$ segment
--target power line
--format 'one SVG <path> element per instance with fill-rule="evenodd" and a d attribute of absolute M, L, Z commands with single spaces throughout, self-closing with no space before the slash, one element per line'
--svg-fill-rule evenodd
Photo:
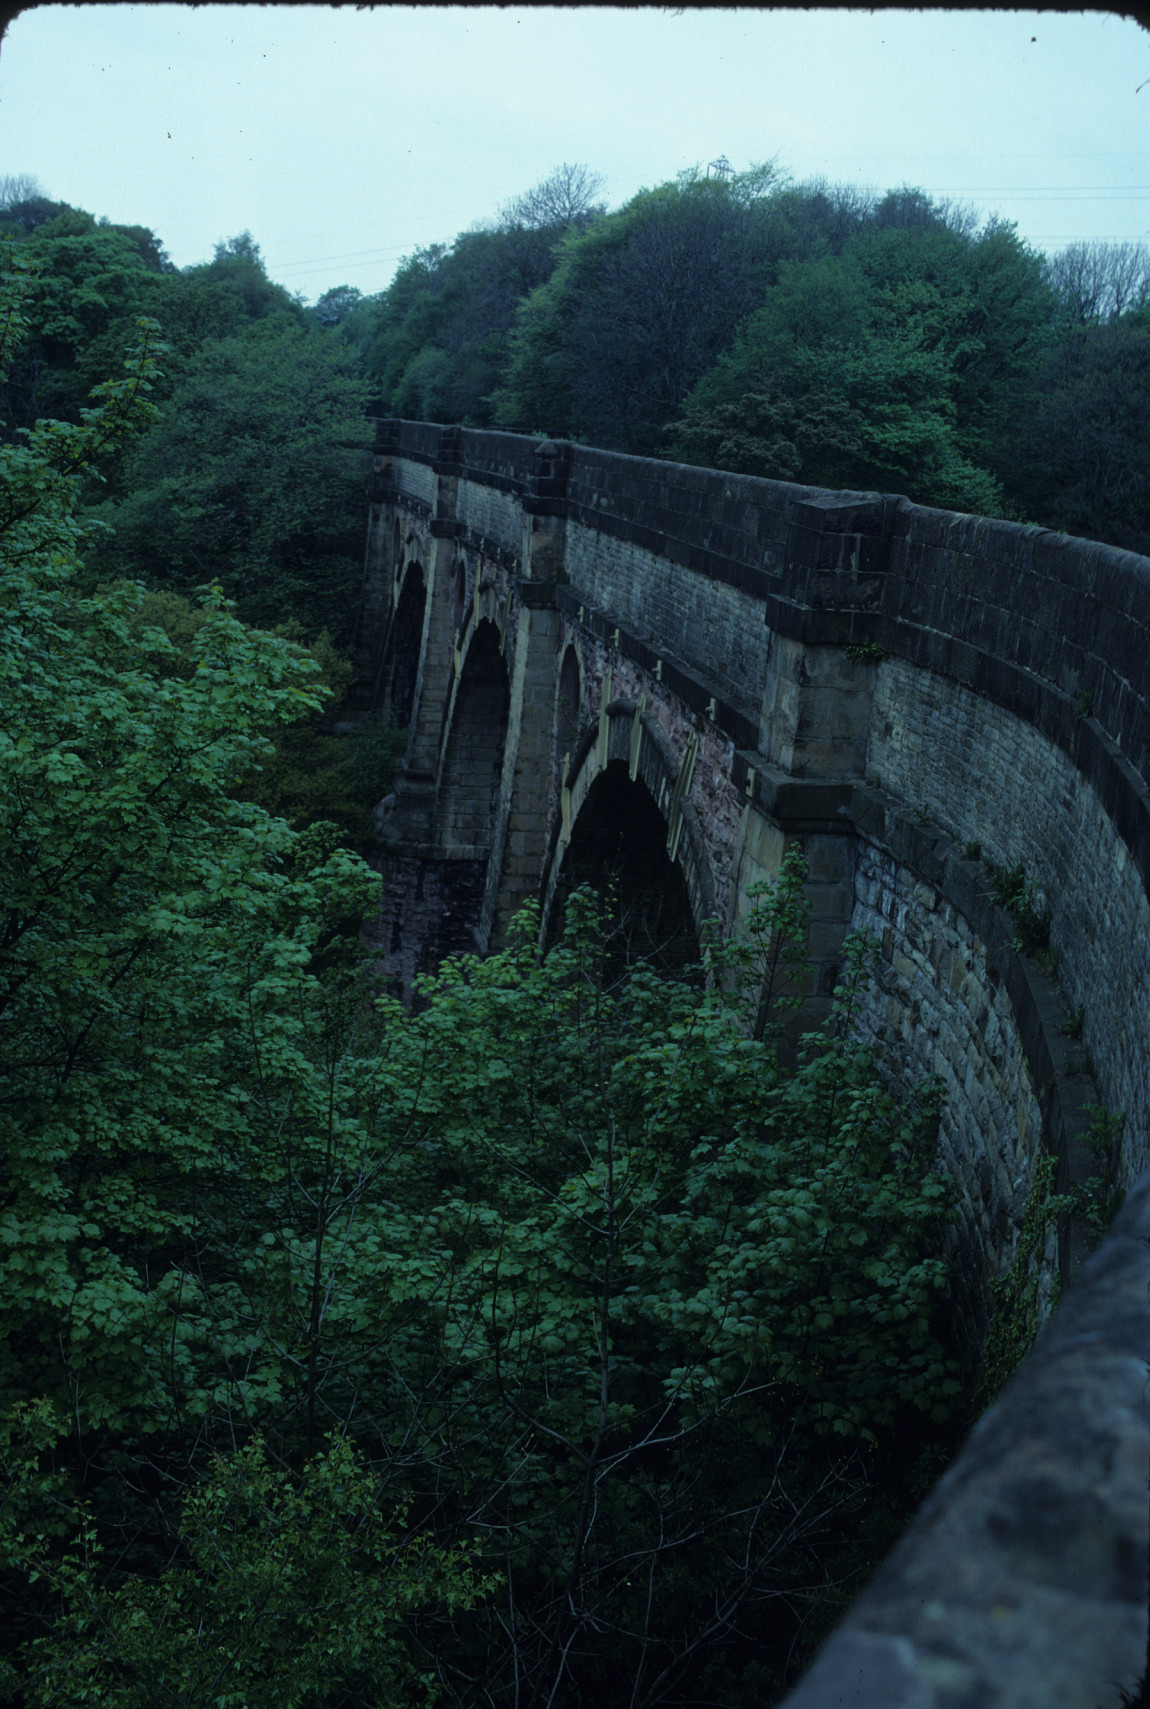
<path fill-rule="evenodd" d="M 1022 191 L 987 189 L 945 189 L 932 191 L 931 195 L 980 194 L 1009 199 L 1013 201 L 1042 202 L 1049 205 L 1079 201 L 1116 202 L 1142 200 L 1150 193 L 1150 189 L 1132 188 L 1128 190 L 1110 192 L 1080 191 Z"/>
<path fill-rule="evenodd" d="M 1100 187 L 1078 186 L 1056 187 L 1030 186 L 995 186 L 949 187 L 943 186 L 932 189 L 931 194 L 976 194 L 1009 195 L 1017 197 L 1053 196 L 1065 199 L 1081 196 L 1089 196 L 1099 199 L 1122 199 L 1140 194 L 1150 193 L 1150 186 L 1106 186 Z"/>
<path fill-rule="evenodd" d="M 1054 202 L 1065 204 L 1088 200 L 1111 202 L 1136 202 L 1150 195 L 1150 186 L 1107 187 L 963 186 L 933 187 L 929 192 L 932 196 L 981 194 L 1009 198 L 1014 201 L 1050 205 Z M 337 262 L 351 262 L 362 268 L 393 255 L 407 253 L 421 246 L 415 242 L 340 253 L 324 257 L 303 258 L 287 263 L 278 263 L 269 259 L 265 265 L 281 277 L 308 277 Z M 1031 237 L 1033 242 L 1065 242 L 1076 241 L 1115 242 L 1135 240 L 1130 233 L 1084 238 L 1077 234 L 1042 234 Z"/>
<path fill-rule="evenodd" d="M 301 258 L 294 262 L 280 263 L 267 262 L 268 266 L 276 265 L 280 270 L 286 267 L 305 267 L 334 261 L 347 260 L 369 259 L 395 253 L 399 253 L 416 245 L 396 245 L 370 249 L 356 252 L 345 252 L 331 256 L 311 258 Z"/>

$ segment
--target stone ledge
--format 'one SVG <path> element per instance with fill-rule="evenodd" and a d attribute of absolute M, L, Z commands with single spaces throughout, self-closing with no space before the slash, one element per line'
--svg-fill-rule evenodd
<path fill-rule="evenodd" d="M 742 749 L 735 752 L 732 767 L 732 778 L 735 784 L 760 812 L 797 832 L 808 830 L 830 830 L 846 835 L 854 829 L 850 816 L 855 785 L 852 779 L 811 779 L 792 776 L 779 770 L 760 752 Z M 747 782 L 753 773 L 753 782 L 748 795 Z"/>
<path fill-rule="evenodd" d="M 553 580 L 541 580 L 522 578 L 516 578 L 515 585 L 521 604 L 529 609 L 556 609 L 558 605 L 558 583 Z"/>

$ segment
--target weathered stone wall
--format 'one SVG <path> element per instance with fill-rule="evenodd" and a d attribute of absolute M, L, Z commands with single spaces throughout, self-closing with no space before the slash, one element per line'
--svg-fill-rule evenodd
<path fill-rule="evenodd" d="M 985 855 L 1002 866 L 1022 861 L 1029 876 L 1039 884 L 1052 910 L 1051 944 L 1058 950 L 1058 977 L 1069 1013 L 1083 1009 L 1082 1041 L 1092 1061 L 1100 1102 L 1127 1117 L 1123 1184 L 1129 1186 L 1150 1160 L 1150 904 L 1141 874 L 1098 793 L 1063 750 L 1029 723 L 953 681 L 892 658 L 879 667 L 866 765 L 881 786 L 947 830 L 959 844 L 978 844 Z"/>
<path fill-rule="evenodd" d="M 743 588 L 708 579 L 629 540 L 605 535 L 587 526 L 569 523 L 566 560 L 571 581 L 596 605 L 607 610 L 655 649 L 678 656 L 712 681 L 733 702 L 755 713 L 761 700 L 769 636 L 764 626 L 762 601 Z"/>
<path fill-rule="evenodd" d="M 975 1346 L 989 1319 L 988 1279 L 1009 1268 L 1027 1207 L 1045 1119 L 1011 1001 L 984 942 L 941 887 L 921 879 L 885 849 L 861 840 L 857 848 L 852 929 L 870 934 L 881 948 L 875 976 L 858 1019 L 858 1033 L 871 1046 L 887 1079 L 907 1087 L 935 1078 L 943 1087 L 938 1163 L 959 1187 L 961 1221 L 947 1232 L 960 1309 L 958 1320 Z M 1057 1261 L 1052 1228 L 1042 1287 L 1044 1299 L 1051 1296 Z"/>
<path fill-rule="evenodd" d="M 598 720 L 609 671 L 607 701 L 643 702 L 646 714 L 665 735 L 671 783 L 675 781 L 692 735 L 697 743 L 689 798 L 697 815 L 711 873 L 715 914 L 724 925 L 729 923 L 734 906 L 734 868 L 739 828 L 746 802 L 733 781 L 734 743 L 712 723 L 698 717 L 673 694 L 668 694 L 656 676 L 595 635 L 584 632 L 577 623 L 567 621 L 562 624 L 560 654 L 568 644 L 577 644 L 583 667 L 582 723 L 585 730 Z M 580 786 L 584 794 L 596 770 L 593 760 Z"/>
<path fill-rule="evenodd" d="M 890 649 L 925 669 L 940 670 L 1052 732 L 1083 712 L 1091 714 L 1117 743 L 1134 770 L 1145 778 L 1150 760 L 1150 560 L 1100 544 L 1014 524 L 925 509 L 902 500 L 893 521 L 883 601 Z"/>
<path fill-rule="evenodd" d="M 405 497 L 414 498 L 430 506 L 435 500 L 435 475 L 430 467 L 405 459 L 400 466 L 399 489 Z"/>
<path fill-rule="evenodd" d="M 472 480 L 461 480 L 457 500 L 457 518 L 476 538 L 483 540 L 489 548 L 493 544 L 516 556 L 520 550 L 523 525 L 522 514 L 518 500 L 514 495 Z"/>
<path fill-rule="evenodd" d="M 373 861 L 383 880 L 382 905 L 378 919 L 365 927 L 365 939 L 378 972 L 392 995 L 410 1002 L 418 975 L 433 973 L 447 955 L 474 954 L 476 946 L 470 923 L 481 909 L 487 869 L 486 857 L 432 860 L 427 857 L 390 852 Z"/>
<path fill-rule="evenodd" d="M 446 849 L 468 848 L 489 852 L 493 828 L 494 810 L 501 779 L 510 700 L 509 677 L 500 646 L 500 634 L 495 624 L 488 620 L 479 624 L 471 641 L 457 687 L 449 742 L 445 745 L 437 802 L 437 835 Z"/>

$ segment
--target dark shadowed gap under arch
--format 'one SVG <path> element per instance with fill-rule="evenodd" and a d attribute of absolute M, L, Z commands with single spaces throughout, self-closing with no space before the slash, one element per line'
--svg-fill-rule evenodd
<path fill-rule="evenodd" d="M 404 581 L 393 624 L 383 678 L 384 692 L 383 702 L 392 728 L 405 729 L 410 725 L 414 704 L 426 600 L 426 589 L 422 573 L 418 566 L 411 566 Z"/>
<path fill-rule="evenodd" d="M 477 628 L 465 660 L 456 696 L 440 784 L 438 815 L 440 839 L 445 846 L 490 847 L 501 778 L 510 700 L 508 677 L 497 626 L 486 619 Z"/>
<path fill-rule="evenodd" d="M 616 917 L 608 944 L 608 975 L 614 977 L 628 964 L 641 960 L 667 976 L 681 977 L 700 963 L 700 947 L 683 872 L 667 855 L 667 825 L 648 789 L 641 781 L 631 781 L 626 764 L 616 759 L 594 780 L 572 828 L 571 840 L 564 856 L 549 923 L 548 944 L 559 936 L 568 897 L 580 885 L 590 885 L 602 898 L 611 900 Z"/>

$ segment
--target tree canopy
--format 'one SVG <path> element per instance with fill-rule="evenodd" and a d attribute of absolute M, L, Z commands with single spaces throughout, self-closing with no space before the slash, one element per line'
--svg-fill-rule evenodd
<path fill-rule="evenodd" d="M 125 494 L 93 512 L 115 531 L 94 562 L 184 593 L 211 579 L 219 581 L 246 620 L 271 624 L 291 615 L 312 637 L 327 627 L 346 644 L 360 597 L 365 453 L 371 433 L 363 411 L 367 393 L 349 346 L 278 312 L 247 321 L 233 334 L 208 340 L 184 363 L 178 390 L 157 420 L 134 446 L 124 478 Z"/>
<path fill-rule="evenodd" d="M 770 221 L 764 216 L 773 173 L 765 168 L 727 181 L 688 174 L 674 184 L 639 193 L 623 210 L 565 238 L 555 274 L 525 300 L 519 313 L 506 380 L 498 396 L 498 418 L 513 426 L 541 427 L 647 455 L 656 448 L 662 427 L 676 416 L 691 389 L 723 351 L 760 298 L 772 256 Z"/>
<path fill-rule="evenodd" d="M 920 502 L 989 514 L 1001 514 L 1005 500 L 993 466 L 1036 358 L 1048 296 L 1040 265 L 1006 229 L 992 224 L 973 237 L 916 208 L 919 219 L 906 225 L 874 224 L 857 232 L 838 255 L 784 264 L 763 305 L 742 326 L 731 349 L 698 384 L 670 441 L 674 452 L 682 457 L 822 486 L 903 491 Z"/>

